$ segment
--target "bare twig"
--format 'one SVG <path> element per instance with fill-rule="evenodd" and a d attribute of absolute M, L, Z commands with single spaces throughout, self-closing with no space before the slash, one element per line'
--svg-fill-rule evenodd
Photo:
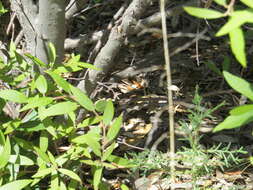
<path fill-rule="evenodd" d="M 171 177 L 173 183 L 175 180 L 175 161 L 174 157 L 175 153 L 175 143 L 174 124 L 174 114 L 173 103 L 171 85 L 172 85 L 171 80 L 171 75 L 170 60 L 168 43 L 167 36 L 166 16 L 165 11 L 165 0 L 160 0 L 160 7 L 162 22 L 163 39 L 164 49 L 165 63 L 166 67 L 167 81 L 168 99 L 169 113 L 169 134 L 170 138 L 169 142 L 170 146 L 170 150 L 171 162 L 170 161 Z M 174 189 L 173 187 L 170 189 Z"/>

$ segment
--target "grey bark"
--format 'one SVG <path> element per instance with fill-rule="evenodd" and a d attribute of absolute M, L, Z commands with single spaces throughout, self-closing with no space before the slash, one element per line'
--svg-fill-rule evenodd
<path fill-rule="evenodd" d="M 87 0 L 71 0 L 66 8 L 66 12 L 65 17 L 67 22 L 68 21 L 72 18 L 75 13 L 83 9 L 87 3 L 89 1 Z"/>
<path fill-rule="evenodd" d="M 30 0 L 12 0 L 11 3 L 11 7 L 12 11 L 16 12 L 18 19 L 23 30 L 26 41 L 26 51 L 32 54 L 33 55 L 35 55 L 35 51 L 36 43 L 35 45 L 36 40 L 35 21 L 37 13 L 38 12 L 37 5 Z"/>
<path fill-rule="evenodd" d="M 39 9 L 38 18 L 36 24 L 38 30 L 37 33 L 37 37 L 36 54 L 35 52 L 36 57 L 45 62 L 46 63 L 48 63 L 49 58 L 47 49 L 48 45 L 49 42 L 53 43 L 56 49 L 57 55 L 56 64 L 60 64 L 63 58 L 64 54 L 64 43 L 66 30 L 65 27 L 65 3 L 61 0 L 40 0 L 39 3 Z"/>
<path fill-rule="evenodd" d="M 55 46 L 57 53 L 56 65 L 62 61 L 64 53 L 65 27 L 65 1 L 61 0 L 39 0 L 35 1 L 29 0 L 12 0 L 11 5 L 12 11 L 16 12 L 18 19 L 23 30 L 26 41 L 26 51 L 37 57 L 43 61 L 43 62 L 48 63 L 48 55 L 47 46 L 48 42 L 52 42 Z"/>

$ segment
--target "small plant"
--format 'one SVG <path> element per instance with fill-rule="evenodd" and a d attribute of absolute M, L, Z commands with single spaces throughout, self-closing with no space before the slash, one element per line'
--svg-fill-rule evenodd
<path fill-rule="evenodd" d="M 142 153 L 129 152 L 129 154 L 131 158 L 131 163 L 136 166 L 130 169 L 134 173 L 139 172 L 141 176 L 146 176 L 152 172 L 153 171 L 157 170 L 161 170 L 165 172 L 169 172 L 169 166 L 170 160 L 167 155 L 161 152 L 157 151 L 144 150 Z"/>
<path fill-rule="evenodd" d="M 184 147 L 179 151 L 177 153 L 175 157 L 177 162 L 176 167 L 180 168 L 181 171 L 177 171 L 176 174 L 179 178 L 186 174 L 191 176 L 191 180 L 193 185 L 197 188 L 197 180 L 201 177 L 209 175 L 212 175 L 215 170 L 219 168 L 219 169 L 223 170 L 230 167 L 234 164 L 238 164 L 245 160 L 239 159 L 239 154 L 245 154 L 246 152 L 241 148 L 237 150 L 231 150 L 231 144 L 226 145 L 222 144 L 216 145 L 209 148 L 205 148 L 201 145 L 200 141 L 202 137 L 199 131 L 204 118 L 211 117 L 211 113 L 214 111 L 224 104 L 224 103 L 221 104 L 212 109 L 207 109 L 202 106 L 202 97 L 198 93 L 198 89 L 197 87 L 193 102 L 195 106 L 193 110 L 188 110 L 189 112 L 188 118 L 179 122 L 181 127 L 180 130 L 186 135 L 180 140 L 186 141 L 189 145 L 188 147 Z M 162 171 L 164 175 L 168 175 L 170 171 L 169 165 L 170 161 L 168 154 L 165 154 L 158 151 L 152 151 L 146 150 L 138 154 L 130 153 L 132 159 L 132 163 L 137 166 L 136 169 L 132 168 L 133 172 L 139 171 L 141 175 L 145 176 L 155 171 Z"/>
<path fill-rule="evenodd" d="M 246 47 L 244 31 L 242 30 L 242 26 L 247 23 L 249 24 L 253 23 L 253 2 L 250 0 L 241 0 L 239 1 L 247 7 L 243 9 L 234 10 L 234 3 L 237 2 L 231 0 L 229 4 L 227 4 L 227 1 L 221 0 L 214 0 L 218 5 L 222 6 L 228 10 L 224 13 L 221 13 L 215 10 L 199 8 L 191 7 L 185 7 L 186 12 L 194 16 L 201 18 L 211 19 L 215 19 L 228 16 L 229 18 L 228 22 L 217 32 L 216 36 L 221 36 L 229 34 L 230 42 L 231 49 L 234 55 L 237 60 L 243 67 L 247 67 L 247 61 L 245 47 Z M 229 112 L 229 116 L 225 118 L 225 120 L 215 127 L 213 131 L 216 132 L 226 129 L 232 129 L 240 127 L 249 123 L 253 121 L 253 104 L 247 104 L 236 107 Z M 253 85 L 240 77 L 234 75 L 228 72 L 228 68 L 223 68 L 223 73 L 216 68 L 215 69 L 218 73 L 222 74 L 227 82 L 234 90 L 238 92 L 252 101 L 253 99 Z M 253 158 L 251 156 L 250 160 Z"/>
<path fill-rule="evenodd" d="M 1 1 L 0 2 L 0 16 L 6 13 L 7 11 L 8 13 L 8 10 L 4 8 L 4 7 Z"/>
<path fill-rule="evenodd" d="M 0 190 L 7 189 L 42 189 L 86 189 L 85 184 L 90 183 L 94 189 L 106 189 L 102 179 L 104 168 L 109 168 L 130 167 L 129 161 L 112 154 L 117 145 L 115 140 L 120 130 L 122 123 L 122 115 L 115 117 L 114 107 L 112 100 L 100 100 L 94 103 L 86 94 L 79 89 L 73 86 L 62 77 L 69 72 L 75 72 L 85 68 L 97 69 L 94 66 L 80 61 L 80 56 L 72 55 L 70 60 L 64 64 L 59 66 L 53 65 L 56 57 L 54 46 L 49 46 L 50 64 L 46 64 L 30 54 L 24 54 L 27 58 L 39 67 L 44 69 L 45 75 L 41 75 L 37 73 L 31 74 L 32 68 L 25 59 L 16 50 L 12 43 L 10 50 L 10 59 L 7 64 L 1 62 L 0 78 L 5 85 L 0 92 L 1 117 L 0 134 Z M 80 108 L 84 108 L 90 112 L 90 116 L 80 123 L 76 123 L 76 111 Z M 89 171 L 88 174 L 84 170 Z"/>
<path fill-rule="evenodd" d="M 238 150 L 230 150 L 230 144 L 226 146 L 221 144 L 214 146 L 210 148 L 205 148 L 201 145 L 200 141 L 202 137 L 199 132 L 203 119 L 208 117 L 212 118 L 211 113 L 216 110 L 220 107 L 224 105 L 224 103 L 219 104 L 219 105 L 212 109 L 205 109 L 201 106 L 202 98 L 198 93 L 198 89 L 197 87 L 193 102 L 195 105 L 195 107 L 193 110 L 189 110 L 190 114 L 188 115 L 188 119 L 180 122 L 181 130 L 185 133 L 185 137 L 181 140 L 188 142 L 190 146 L 188 147 L 183 147 L 182 151 L 178 152 L 179 158 L 183 165 L 190 169 L 190 173 L 193 178 L 193 181 L 196 181 L 198 177 L 208 174 L 212 174 L 215 169 L 219 168 L 223 170 L 225 166 L 226 167 L 231 167 L 233 163 L 238 164 L 241 160 L 237 156 L 240 154 L 245 154 L 246 152 L 241 148 Z"/>

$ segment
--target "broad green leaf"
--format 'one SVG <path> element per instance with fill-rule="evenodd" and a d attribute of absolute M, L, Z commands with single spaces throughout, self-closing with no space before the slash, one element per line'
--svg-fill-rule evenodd
<path fill-rule="evenodd" d="M 107 161 L 112 162 L 116 164 L 118 164 L 116 165 L 123 167 L 121 166 L 128 168 L 134 167 L 136 166 L 132 164 L 131 165 L 130 160 L 114 155 L 110 155 L 107 159 Z"/>
<path fill-rule="evenodd" d="M 34 147 L 35 150 L 39 157 L 40 158 L 45 162 L 48 163 L 50 163 L 50 160 L 47 154 L 37 147 Z"/>
<path fill-rule="evenodd" d="M 208 62 L 204 62 L 209 68 L 210 69 L 216 73 L 217 74 L 222 76 L 222 72 L 220 70 L 215 64 L 215 63 L 211 61 L 206 61 Z"/>
<path fill-rule="evenodd" d="M 80 162 L 84 163 L 91 166 L 96 166 L 98 164 L 96 163 L 92 160 L 80 160 Z"/>
<path fill-rule="evenodd" d="M 114 114 L 114 107 L 111 99 L 110 98 L 107 102 L 104 112 L 103 117 L 103 121 L 106 126 L 109 125 L 113 118 Z"/>
<path fill-rule="evenodd" d="M 226 71 L 223 71 L 223 74 L 227 82 L 233 89 L 247 97 L 251 100 L 253 100 L 253 85 L 245 80 L 230 73 Z"/>
<path fill-rule="evenodd" d="M 95 169 L 94 173 L 93 180 L 94 189 L 97 190 L 98 190 L 98 187 L 101 181 L 102 176 L 103 168 L 102 166 L 98 166 L 93 168 Z"/>
<path fill-rule="evenodd" d="M 108 141 L 111 141 L 116 138 L 120 130 L 122 123 L 123 117 L 121 114 L 120 116 L 116 118 L 112 125 L 110 126 L 106 136 Z"/>
<path fill-rule="evenodd" d="M 105 151 L 103 154 L 102 159 L 102 161 L 104 161 L 111 155 L 113 151 L 116 147 L 117 146 L 116 142 L 113 142 Z"/>
<path fill-rule="evenodd" d="M 37 89 L 38 89 L 40 93 L 45 94 L 46 93 L 48 88 L 47 84 L 47 80 L 46 79 L 43 75 L 39 75 L 39 76 L 35 82 L 35 85 Z"/>
<path fill-rule="evenodd" d="M 57 74 L 56 73 L 51 71 L 47 71 L 47 72 L 53 79 L 58 86 L 62 88 L 65 92 L 70 93 L 71 89 L 70 90 L 71 84 L 69 83 Z"/>
<path fill-rule="evenodd" d="M 95 107 L 93 103 L 87 95 L 78 88 L 71 86 L 71 91 L 73 94 L 75 98 L 75 99 L 81 106 L 90 111 L 94 111 L 95 109 Z"/>
<path fill-rule="evenodd" d="M 247 65 L 245 49 L 245 42 L 243 32 L 241 29 L 242 28 L 236 28 L 229 32 L 229 34 L 231 46 L 232 51 L 239 63 L 244 67 L 248 66 Z"/>
<path fill-rule="evenodd" d="M 128 186 L 127 186 L 124 184 L 123 184 L 120 186 L 121 190 L 129 190 Z"/>
<path fill-rule="evenodd" d="M 40 134 L 39 142 L 39 146 L 41 150 L 41 151 L 46 152 L 47 151 L 49 142 L 48 135 L 45 131 L 42 131 Z"/>
<path fill-rule="evenodd" d="M 34 165 L 34 161 L 27 157 L 22 155 L 11 155 L 9 159 L 9 162 L 13 164 L 17 164 L 23 166 L 29 166 Z"/>
<path fill-rule="evenodd" d="M 52 163 L 54 168 L 57 168 L 58 166 L 56 162 L 56 160 L 52 153 L 49 151 L 47 151 L 47 153 L 51 163 Z"/>
<path fill-rule="evenodd" d="M 32 143 L 25 140 L 17 137 L 13 137 L 13 138 L 19 146 L 23 148 L 23 149 L 32 150 L 33 149 L 32 144 Z"/>
<path fill-rule="evenodd" d="M 0 153 L 0 169 L 5 167 L 9 160 L 11 152 L 11 147 L 9 138 L 7 135 L 5 142 L 5 143 L 1 152 Z M 1 144 L 0 146 L 2 146 Z"/>
<path fill-rule="evenodd" d="M 249 104 L 251 105 L 244 105 L 236 107 L 233 109 L 229 111 L 230 115 L 237 115 L 244 114 L 245 113 L 253 110 L 253 104 Z"/>
<path fill-rule="evenodd" d="M 227 23 L 217 32 L 216 36 L 221 36 L 227 34 L 233 30 L 234 29 L 239 27 L 245 23 L 248 22 L 253 22 L 253 13 L 252 9 L 244 9 L 246 10 L 237 11 L 233 12 L 232 15 Z"/>
<path fill-rule="evenodd" d="M 229 71 L 229 70 L 231 63 L 229 56 L 224 56 L 224 60 L 222 64 L 222 69 L 225 71 Z"/>
<path fill-rule="evenodd" d="M 46 68 L 47 66 L 44 62 L 34 56 L 30 55 L 32 54 L 26 53 L 25 56 L 32 60 L 34 64 L 38 65 L 39 67 Z"/>
<path fill-rule="evenodd" d="M 214 0 L 217 4 L 225 7 L 227 4 L 227 0 Z"/>
<path fill-rule="evenodd" d="M 246 112 L 241 114 L 233 115 L 228 116 L 225 120 L 214 128 L 213 132 L 217 132 L 226 129 L 231 129 L 239 127 L 248 123 L 252 121 L 253 121 L 253 110 Z"/>
<path fill-rule="evenodd" d="M 113 164 L 107 163 L 108 162 L 103 162 L 102 165 L 103 166 L 107 168 L 116 169 L 118 167 Z"/>
<path fill-rule="evenodd" d="M 84 62 L 79 62 L 77 63 L 79 67 L 91 69 L 100 71 L 101 69 L 91 64 Z"/>
<path fill-rule="evenodd" d="M 60 182 L 60 188 L 58 189 L 63 190 L 69 190 L 71 189 L 67 189 L 66 184 L 65 186 L 65 182 L 61 181 Z"/>
<path fill-rule="evenodd" d="M 44 127 L 45 127 L 48 132 L 49 133 L 55 138 L 57 138 L 57 131 L 55 130 L 57 130 L 54 123 L 53 122 L 51 118 L 47 118 L 43 120 L 42 123 Z"/>
<path fill-rule="evenodd" d="M 5 135 L 8 134 L 12 133 L 14 130 L 18 129 L 21 123 L 21 121 L 17 119 L 16 120 L 12 120 L 6 123 L 2 124 L 3 128 L 7 128 L 6 129 L 4 133 Z"/>
<path fill-rule="evenodd" d="M 50 185 L 51 189 L 49 190 L 60 190 L 59 187 L 60 189 L 59 184 L 59 177 L 57 171 L 56 170 L 52 172 L 51 177 L 51 187 Z"/>
<path fill-rule="evenodd" d="M 49 97 L 30 97 L 32 98 L 28 98 L 27 103 L 29 104 L 25 105 L 21 110 L 20 108 L 20 112 L 30 109 L 37 108 L 35 107 L 45 106 L 53 102 L 53 98 Z"/>
<path fill-rule="evenodd" d="M 253 8 L 253 1 L 251 0 L 239 0 L 246 5 L 251 8 Z"/>
<path fill-rule="evenodd" d="M 56 59 L 56 51 L 55 47 L 53 43 L 49 42 L 48 45 L 48 52 L 50 65 L 51 69 L 53 67 Z"/>
<path fill-rule="evenodd" d="M 55 169 L 53 168 L 45 168 L 47 169 L 43 169 L 36 171 L 38 172 L 31 177 L 35 178 L 41 178 L 46 176 L 52 173 Z"/>
<path fill-rule="evenodd" d="M 93 152 L 98 156 L 101 156 L 101 150 L 100 152 L 101 147 L 99 141 L 100 140 L 96 135 L 95 133 L 90 133 L 76 137 L 72 139 L 72 142 L 79 144 L 87 144 L 91 149 L 92 147 Z"/>
<path fill-rule="evenodd" d="M 96 116 L 94 117 L 90 117 L 84 120 L 82 123 L 78 124 L 78 127 L 77 128 L 85 127 L 98 123 L 102 120 L 102 117 L 100 116 Z"/>
<path fill-rule="evenodd" d="M 0 90 L 0 98 L 14 102 L 21 103 L 26 103 L 28 98 L 25 95 L 18 91 L 9 89 L 5 89 L 7 90 Z"/>
<path fill-rule="evenodd" d="M 23 179 L 25 180 L 18 180 L 5 184 L 4 185 L 0 187 L 0 190 L 21 190 L 23 189 L 33 181 L 34 180 L 27 180 Z"/>
<path fill-rule="evenodd" d="M 99 112 L 104 112 L 105 108 L 107 104 L 107 101 L 105 100 L 100 100 L 96 101 L 95 105 L 95 109 Z"/>
<path fill-rule="evenodd" d="M 81 180 L 79 176 L 75 173 L 74 172 L 67 169 L 60 168 L 62 169 L 58 169 L 59 172 L 70 177 L 71 178 L 77 181 L 81 182 Z"/>
<path fill-rule="evenodd" d="M 45 119 L 47 117 L 51 116 L 62 115 L 67 114 L 76 110 L 78 106 L 77 104 L 69 101 L 65 102 L 58 103 L 44 110 L 39 113 L 39 118 L 40 116 L 41 120 Z"/>
<path fill-rule="evenodd" d="M 0 153 L 2 151 L 3 147 L 2 145 L 6 144 L 5 143 L 5 137 L 1 129 L 0 130 Z M 14 136 L 14 138 L 15 138 L 15 137 Z"/>
<path fill-rule="evenodd" d="M 215 10 L 213 10 L 205 8 L 190 7 L 186 6 L 185 8 L 184 6 L 184 9 L 187 13 L 191 15 L 199 18 L 210 19 L 215 19 L 220 18 L 225 16 L 224 14 Z"/>
<path fill-rule="evenodd" d="M 4 14 L 4 13 L 8 12 L 8 10 L 4 8 L 1 1 L 0 2 L 0 15 Z"/>

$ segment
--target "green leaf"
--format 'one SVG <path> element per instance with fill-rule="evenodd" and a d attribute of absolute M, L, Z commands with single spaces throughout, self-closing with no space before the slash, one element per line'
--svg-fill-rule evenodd
<path fill-rule="evenodd" d="M 51 187 L 50 185 L 51 189 L 49 190 L 60 190 L 59 187 L 59 177 L 57 171 L 56 170 L 52 172 L 51 177 Z"/>
<path fill-rule="evenodd" d="M 38 65 L 39 67 L 46 68 L 47 66 L 44 62 L 32 55 L 28 53 L 26 53 L 25 56 L 32 60 L 34 64 Z"/>
<path fill-rule="evenodd" d="M 62 88 L 65 92 L 70 93 L 71 89 L 70 90 L 71 84 L 69 83 L 57 74 L 56 73 L 51 71 L 47 71 L 47 72 L 53 79 L 58 86 Z"/>
<path fill-rule="evenodd" d="M 27 157 L 22 155 L 10 155 L 9 162 L 13 164 L 17 164 L 23 166 L 29 166 L 34 165 L 34 161 Z"/>
<path fill-rule="evenodd" d="M 111 155 L 113 151 L 117 146 L 115 145 L 117 145 L 116 142 L 113 142 L 105 151 L 103 154 L 102 159 L 102 161 L 104 161 Z"/>
<path fill-rule="evenodd" d="M 107 159 L 107 161 L 112 162 L 118 165 L 119 166 L 128 167 L 126 168 L 136 167 L 136 166 L 130 163 L 130 160 L 114 155 L 110 155 Z"/>
<path fill-rule="evenodd" d="M 48 88 L 47 84 L 47 80 L 46 79 L 43 75 L 39 75 L 39 76 L 35 82 L 35 86 L 39 91 L 40 93 L 45 94 L 46 93 Z"/>
<path fill-rule="evenodd" d="M 62 169 L 58 169 L 59 172 L 70 177 L 71 178 L 77 181 L 81 182 L 81 180 L 79 176 L 75 173 L 67 169 L 66 169 L 60 168 Z"/>
<path fill-rule="evenodd" d="M 47 169 L 43 169 L 36 171 L 38 172 L 31 177 L 35 178 L 42 178 L 52 173 L 52 171 L 56 170 L 53 168 L 45 168 Z"/>
<path fill-rule="evenodd" d="M 49 42 L 48 45 L 48 52 L 50 65 L 51 69 L 53 67 L 56 59 L 56 51 L 55 47 L 53 43 Z"/>
<path fill-rule="evenodd" d="M 114 107 L 111 99 L 110 98 L 107 102 L 104 112 L 103 117 L 103 121 L 106 126 L 109 125 L 113 118 L 114 114 Z"/>
<path fill-rule="evenodd" d="M 251 105 L 244 105 L 236 107 L 233 109 L 229 111 L 230 115 L 237 115 L 244 114 L 245 113 L 253 110 L 253 104 L 249 104 Z"/>
<path fill-rule="evenodd" d="M 104 112 L 105 108 L 107 104 L 107 101 L 105 100 L 101 100 L 103 99 L 96 101 L 95 105 L 95 109 L 99 112 Z"/>
<path fill-rule="evenodd" d="M 96 116 L 94 117 L 90 117 L 86 119 L 81 123 L 79 124 L 77 128 L 85 127 L 99 123 L 102 119 L 102 117 L 100 116 Z"/>
<path fill-rule="evenodd" d="M 239 27 L 245 23 L 248 22 L 253 22 L 253 13 L 252 9 L 246 9 L 244 10 L 238 11 L 234 11 L 228 22 L 217 32 L 216 36 L 221 36 L 227 34 L 234 29 Z"/>
<path fill-rule="evenodd" d="M 0 187 L 0 190 L 21 190 L 23 189 L 33 181 L 31 180 L 17 180 L 12 182 L 11 182 L 4 185 Z"/>
<path fill-rule="evenodd" d="M 89 63 L 83 62 L 77 62 L 78 66 L 84 68 L 96 70 L 100 71 L 102 69 L 100 68 L 99 68 Z"/>
<path fill-rule="evenodd" d="M 84 163 L 91 166 L 96 166 L 98 164 L 92 160 L 80 160 L 80 162 Z"/>
<path fill-rule="evenodd" d="M 253 1 L 251 0 L 239 0 L 246 5 L 251 8 L 253 8 Z"/>
<path fill-rule="evenodd" d="M 227 82 L 233 89 L 247 97 L 251 100 L 253 100 L 253 85 L 248 82 L 245 80 L 230 73 L 226 71 L 223 71 L 223 74 Z"/>
<path fill-rule="evenodd" d="M 213 132 L 217 132 L 226 129 L 231 129 L 239 127 L 248 123 L 252 121 L 253 121 L 253 110 L 240 114 L 232 115 L 228 116 L 225 120 L 214 128 Z"/>
<path fill-rule="evenodd" d="M 214 0 L 217 4 L 225 7 L 227 6 L 227 0 Z"/>
<path fill-rule="evenodd" d="M 100 152 L 101 147 L 99 141 L 100 139 L 96 137 L 96 134 L 94 133 L 90 133 L 86 134 L 76 137 L 72 139 L 72 142 L 79 144 L 87 144 L 93 151 L 97 156 L 101 156 L 101 150 Z"/>
<path fill-rule="evenodd" d="M 208 62 L 204 62 L 209 68 L 210 69 L 216 73 L 217 74 L 222 76 L 222 72 L 220 70 L 215 64 L 215 63 L 211 61 L 206 61 Z"/>
<path fill-rule="evenodd" d="M 228 56 L 224 56 L 224 60 L 222 64 L 222 69 L 226 71 L 230 71 L 229 70 L 231 63 L 230 58 Z"/>
<path fill-rule="evenodd" d="M 45 106 L 53 102 L 53 98 L 49 97 L 30 97 L 32 98 L 28 98 L 27 103 L 29 104 L 25 105 L 21 110 L 20 108 L 20 112 L 30 109 L 37 108 L 35 107 Z"/>
<path fill-rule="evenodd" d="M 11 147 L 9 138 L 7 135 L 5 142 L 5 143 L 2 149 L 0 153 L 0 169 L 5 167 L 9 160 L 11 152 Z M 1 144 L 0 146 L 2 146 Z"/>
<path fill-rule="evenodd" d="M 121 190 L 129 190 L 128 186 L 127 186 L 124 184 L 123 184 L 120 186 Z"/>
<path fill-rule="evenodd" d="M 34 147 L 35 150 L 39 157 L 40 158 L 45 162 L 48 163 L 50 163 L 50 160 L 47 154 L 37 147 Z"/>
<path fill-rule="evenodd" d="M 39 113 L 39 118 L 40 116 L 41 120 L 45 119 L 47 117 L 51 116 L 62 115 L 67 114 L 76 110 L 78 106 L 77 104 L 69 101 L 65 102 L 58 103 L 54 105 L 53 105 L 47 109 L 43 110 Z"/>
<path fill-rule="evenodd" d="M 107 131 L 107 136 L 106 136 L 108 141 L 112 141 L 115 137 L 116 138 L 120 130 L 120 128 L 122 124 L 123 117 L 122 114 L 117 118 L 116 118 L 112 125 L 110 126 L 108 132 Z"/>
<path fill-rule="evenodd" d="M 57 168 L 58 166 L 56 162 L 56 160 L 52 153 L 49 151 L 47 151 L 47 153 L 51 163 L 52 163 L 54 168 Z"/>
<path fill-rule="evenodd" d="M 210 19 L 215 19 L 220 18 L 226 16 L 222 13 L 218 12 L 218 11 L 205 8 L 190 7 L 186 6 L 185 8 L 184 6 L 184 9 L 187 13 L 191 15 L 199 18 Z"/>
<path fill-rule="evenodd" d="M 49 142 L 48 135 L 45 131 L 42 131 L 40 135 L 39 142 L 39 146 L 41 150 L 41 151 L 46 152 L 47 151 Z"/>
<path fill-rule="evenodd" d="M 18 103 L 26 103 L 28 98 L 25 95 L 18 91 L 14 90 L 7 89 L 5 90 L 0 90 L 0 98 L 4 98 L 3 99 Z"/>
<path fill-rule="evenodd" d="M 101 181 L 102 176 L 103 168 L 102 166 L 93 167 L 95 168 L 93 179 L 93 181 L 94 189 L 97 190 L 98 190 L 98 187 Z"/>
<path fill-rule="evenodd" d="M 244 67 L 248 66 L 247 65 L 245 50 L 245 42 L 243 32 L 241 29 L 242 28 L 236 28 L 229 32 L 229 34 L 231 46 L 232 51 L 239 63 Z"/>
<path fill-rule="evenodd" d="M 95 107 L 93 103 L 87 95 L 78 88 L 71 86 L 71 91 L 73 94 L 75 98 L 75 99 L 81 106 L 90 111 L 94 111 L 95 109 Z"/>
<path fill-rule="evenodd" d="M 0 15 L 4 14 L 4 13 L 8 12 L 8 10 L 4 8 L 1 1 L 0 2 Z"/>

